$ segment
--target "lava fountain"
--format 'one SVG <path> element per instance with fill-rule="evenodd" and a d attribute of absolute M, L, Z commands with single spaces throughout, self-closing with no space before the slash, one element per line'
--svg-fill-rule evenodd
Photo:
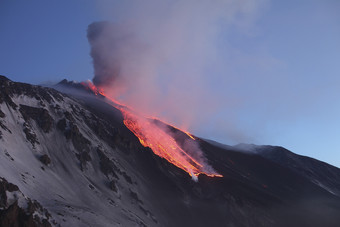
<path fill-rule="evenodd" d="M 219 174 L 206 162 L 204 158 L 195 156 L 193 149 L 199 149 L 198 144 L 190 133 L 179 129 L 160 120 L 154 117 L 146 117 L 138 113 L 130 108 L 105 95 L 103 89 L 97 88 L 91 81 L 81 83 L 85 88 L 92 91 L 96 95 L 100 95 L 109 100 L 111 105 L 120 110 L 123 116 L 125 125 L 139 140 L 144 147 L 149 147 L 157 155 L 165 159 L 169 162 L 187 172 L 196 181 L 199 174 L 204 174 L 211 177 L 224 177 Z M 159 124 L 156 123 L 157 121 L 170 126 L 186 134 L 191 143 L 195 145 L 190 147 L 183 148 L 178 144 L 169 130 Z"/>

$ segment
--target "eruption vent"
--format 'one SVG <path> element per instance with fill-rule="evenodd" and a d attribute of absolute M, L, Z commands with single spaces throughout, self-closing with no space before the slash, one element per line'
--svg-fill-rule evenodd
<path fill-rule="evenodd" d="M 94 73 L 93 84 L 89 81 L 83 85 L 94 92 L 94 94 L 105 96 L 111 103 L 115 107 L 121 111 L 124 118 L 124 123 L 129 130 L 137 137 L 143 146 L 151 148 L 154 153 L 159 156 L 185 171 L 195 180 L 199 174 L 205 174 L 209 176 L 220 176 L 207 162 L 195 138 L 188 133 L 178 129 L 153 117 L 146 117 L 144 116 L 156 115 L 151 111 L 155 109 L 155 105 L 147 106 L 148 101 L 157 97 L 161 100 L 166 100 L 156 92 L 152 92 L 159 87 L 155 83 L 156 79 L 156 75 L 163 74 L 162 70 L 158 70 L 157 64 L 152 59 L 156 56 L 154 52 L 157 48 L 149 45 L 142 33 L 137 32 L 135 26 L 126 24 L 117 24 L 109 22 L 96 22 L 89 25 L 87 35 L 91 48 L 91 55 L 93 59 Z M 117 99 L 122 100 L 134 108 L 128 107 L 117 102 Z M 166 58 L 161 61 L 164 62 L 158 66 L 164 65 L 170 59 Z M 169 55 L 161 52 L 159 56 L 167 56 Z M 178 105 L 171 105 L 171 111 Z M 169 106 L 166 101 L 165 106 Z M 181 115 L 177 118 L 182 119 Z M 182 135 L 178 136 L 179 131 Z M 163 110 L 166 112 L 170 110 Z"/>
<path fill-rule="evenodd" d="M 194 137 L 189 133 L 181 130 L 173 126 L 170 126 L 186 134 L 186 138 L 184 141 L 183 145 L 179 145 L 175 138 L 175 134 L 167 128 L 167 124 L 155 118 L 147 118 L 137 113 L 130 108 L 105 95 L 102 89 L 99 89 L 89 81 L 81 83 L 88 89 L 92 90 L 94 94 L 103 96 L 109 100 L 114 107 L 120 110 L 123 116 L 126 127 L 136 135 L 143 146 L 151 148 L 155 154 L 165 159 L 169 162 L 185 171 L 196 180 L 199 174 L 204 174 L 211 177 L 222 177 L 222 175 L 218 174 L 206 161 L 200 148 Z"/>

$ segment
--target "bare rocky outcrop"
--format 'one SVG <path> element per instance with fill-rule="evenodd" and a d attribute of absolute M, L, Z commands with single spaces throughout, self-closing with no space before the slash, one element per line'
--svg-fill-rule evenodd
<path fill-rule="evenodd" d="M 19 110 L 25 120 L 25 121 L 34 120 L 42 130 L 46 133 L 48 133 L 51 129 L 53 125 L 53 119 L 47 110 L 43 108 L 39 108 L 25 105 L 20 105 L 20 109 Z"/>
<path fill-rule="evenodd" d="M 0 177 L 0 226 L 10 226 L 17 227 L 15 226 L 36 227 L 50 227 L 52 226 L 50 222 L 51 216 L 47 210 L 40 205 L 37 201 L 33 201 L 29 198 L 25 198 L 17 186 L 9 182 L 5 179 Z M 13 194 L 13 198 L 9 198 L 7 194 Z M 19 204 L 26 204 L 23 206 Z"/>
<path fill-rule="evenodd" d="M 18 94 L 27 96 L 28 97 L 34 98 L 39 101 L 45 101 L 50 104 L 53 103 L 54 99 L 53 100 L 52 95 L 56 100 L 61 101 L 63 101 L 63 97 L 60 93 L 53 89 L 40 86 L 36 86 L 32 85 L 26 83 L 14 82 L 8 79 L 7 77 L 0 75 L 0 82 L 1 86 L 0 93 L 0 103 L 6 102 L 6 103 L 14 109 L 16 109 L 18 105 L 14 103 L 12 99 L 14 95 L 18 95 Z"/>
<path fill-rule="evenodd" d="M 119 171 L 119 170 L 113 162 L 113 161 L 110 160 L 100 148 L 97 148 L 97 153 L 99 157 L 100 163 L 100 170 L 107 176 L 111 175 L 116 178 L 118 178 L 118 175 L 115 173 Z"/>
<path fill-rule="evenodd" d="M 67 140 L 71 140 L 76 150 L 82 153 L 83 152 L 87 152 L 87 154 L 90 150 L 90 148 L 91 142 L 82 135 L 79 129 L 74 121 L 73 121 L 69 119 L 73 119 L 66 114 L 65 113 L 65 118 L 62 119 L 58 121 L 57 126 L 58 129 L 63 132 Z"/>
<path fill-rule="evenodd" d="M 35 133 L 31 128 L 29 124 L 26 121 L 23 125 L 23 131 L 25 135 L 27 140 L 31 143 L 34 148 L 35 146 L 35 144 L 39 144 L 38 138 L 37 137 Z"/>
<path fill-rule="evenodd" d="M 45 165 L 47 166 L 48 165 L 52 162 L 51 161 L 50 157 L 46 154 L 45 154 L 41 156 L 40 156 L 39 160 Z"/>
<path fill-rule="evenodd" d="M 5 117 L 5 113 L 2 112 L 0 108 L 0 118 L 4 118 Z"/>
<path fill-rule="evenodd" d="M 83 152 L 78 153 L 80 154 L 76 154 L 76 156 L 80 162 L 80 167 L 82 171 L 85 169 L 87 162 L 90 162 L 92 159 L 89 153 L 90 152 L 83 151 Z"/>

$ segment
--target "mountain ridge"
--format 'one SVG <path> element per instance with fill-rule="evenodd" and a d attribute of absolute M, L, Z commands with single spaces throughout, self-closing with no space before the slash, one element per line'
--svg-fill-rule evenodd
<path fill-rule="evenodd" d="M 0 177 L 17 187 L 25 197 L 38 202 L 51 216 L 44 218 L 46 226 L 132 226 L 208 226 L 336 226 L 339 222 L 340 200 L 339 195 L 340 187 L 337 183 L 340 176 L 340 170 L 318 161 L 312 161 L 283 151 L 278 147 L 266 147 L 256 146 L 260 154 L 248 153 L 231 146 L 220 147 L 202 138 L 197 139 L 206 157 L 213 168 L 225 177 L 213 178 L 202 175 L 198 175 L 198 182 L 194 182 L 187 173 L 154 154 L 151 149 L 141 145 L 138 139 L 123 123 L 121 112 L 105 102 L 104 98 L 93 95 L 79 86 L 75 90 L 60 84 L 53 88 L 49 88 L 10 81 L 7 77 L 0 76 Z M 17 200 L 6 200 L 0 208 L 0 220 L 6 220 L 6 213 Z M 33 211 L 30 226 L 43 226 L 41 221 L 34 221 Z M 2 188 L 2 193 L 9 194 L 8 190 Z M 310 176 L 308 170 L 313 170 Z"/>

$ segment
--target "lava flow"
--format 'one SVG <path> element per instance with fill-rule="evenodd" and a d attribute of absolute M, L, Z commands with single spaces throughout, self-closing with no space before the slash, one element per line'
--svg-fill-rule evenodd
<path fill-rule="evenodd" d="M 102 89 L 98 89 L 94 84 L 89 81 L 81 83 L 85 88 L 91 90 L 96 95 L 101 95 L 111 101 L 113 106 L 121 111 L 124 119 L 124 123 L 129 130 L 133 132 L 143 146 L 151 148 L 154 153 L 159 156 L 185 171 L 196 180 L 199 174 L 204 174 L 211 177 L 224 177 L 217 173 L 205 162 L 203 158 L 195 158 L 182 148 L 176 141 L 169 131 L 165 127 L 155 123 L 155 120 L 164 123 L 164 125 L 170 125 L 155 118 L 147 118 L 139 114 L 122 104 L 105 95 Z M 188 137 L 189 142 L 195 143 L 197 149 L 199 149 L 194 137 L 189 133 L 172 126 L 170 126 L 185 133 Z"/>

